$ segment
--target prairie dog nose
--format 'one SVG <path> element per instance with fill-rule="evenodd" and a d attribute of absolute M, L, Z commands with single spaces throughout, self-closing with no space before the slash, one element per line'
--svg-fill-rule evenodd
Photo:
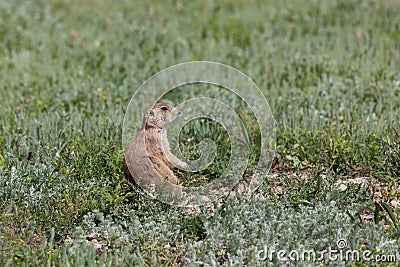
<path fill-rule="evenodd" d="M 180 115 L 181 114 L 181 110 L 177 108 L 175 108 L 172 110 L 172 114 L 173 113 L 177 115 Z"/>

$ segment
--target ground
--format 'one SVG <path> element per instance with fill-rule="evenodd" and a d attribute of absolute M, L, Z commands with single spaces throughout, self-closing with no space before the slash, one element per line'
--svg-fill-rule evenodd
<path fill-rule="evenodd" d="M 400 224 L 399 187 L 400 165 L 400 22 L 399 2 L 389 0 L 353 1 L 254 1 L 226 0 L 219 3 L 211 1 L 59 1 L 0 1 L 0 8 L 0 247 L 0 265 L 5 266 L 143 266 L 234 266 L 295 265 L 382 266 L 399 264 Z M 194 60 L 207 60 L 219 62 L 235 67 L 253 79 L 267 99 L 276 123 L 276 149 L 270 170 L 261 170 L 262 184 L 253 196 L 239 194 L 220 201 L 214 206 L 195 211 L 171 206 L 149 198 L 140 188 L 124 180 L 122 134 L 124 115 L 133 93 L 147 79 L 159 71 L 174 64 Z M 182 181 L 188 184 L 205 183 L 219 175 L 228 161 L 229 140 L 218 125 L 203 122 L 186 126 L 181 139 L 187 157 L 197 157 L 196 144 L 203 137 L 217 137 L 219 152 L 216 163 L 201 173 L 192 174 L 179 172 Z M 259 159 L 259 128 L 248 127 L 252 153 L 244 179 L 258 174 L 254 167 Z M 342 259 L 328 254 L 312 259 L 278 258 L 278 250 L 293 252 L 339 250 Z M 168 98 L 173 103 L 185 98 L 183 90 Z M 253 127 L 254 119 L 242 109 L 243 121 Z M 344 257 L 345 252 L 361 255 L 370 254 L 370 259 Z M 204 93 L 205 88 L 192 88 L 195 93 Z M 225 95 L 225 90 L 216 88 L 215 93 Z"/>

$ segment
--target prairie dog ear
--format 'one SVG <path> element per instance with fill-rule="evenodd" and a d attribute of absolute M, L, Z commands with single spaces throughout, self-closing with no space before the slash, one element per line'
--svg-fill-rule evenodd
<path fill-rule="evenodd" d="M 144 119 L 144 122 L 143 122 L 146 127 L 146 125 L 149 126 L 156 127 L 158 122 L 157 123 L 157 119 L 158 118 L 154 117 L 154 111 L 152 110 L 148 110 L 146 113 L 146 115 Z"/>

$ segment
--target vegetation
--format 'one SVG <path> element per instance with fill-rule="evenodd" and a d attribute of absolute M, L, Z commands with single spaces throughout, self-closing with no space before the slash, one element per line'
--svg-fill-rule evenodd
<path fill-rule="evenodd" d="M 399 184 L 400 166 L 400 2 L 390 0 L 256 1 L 226 0 L 219 3 L 211 1 L 49 1 L 0 1 L 0 265 L 5 266 L 240 266 L 321 265 L 382 266 L 399 264 L 400 226 Z M 123 152 L 121 136 L 124 114 L 135 89 L 153 74 L 174 64 L 195 60 L 210 60 L 233 66 L 251 77 L 266 96 L 276 121 L 276 152 L 271 171 L 263 176 L 263 183 L 251 198 L 240 194 L 233 198 L 225 199 L 211 208 L 204 207 L 197 211 L 174 207 L 149 199 L 143 191 L 123 178 Z M 225 132 L 215 124 L 195 122 L 184 129 L 181 143 L 190 138 L 217 137 L 219 152 L 217 161 L 205 171 L 197 174 L 181 173 L 183 181 L 195 184 L 210 181 L 225 167 L 229 150 Z M 295 251 L 338 249 L 341 238 L 347 242 L 343 251 L 371 252 L 371 258 L 397 254 L 397 261 L 378 262 L 352 259 L 340 261 L 328 256 L 322 259 L 282 262 L 275 253 L 271 259 L 263 259 L 265 249 Z M 257 127 L 250 132 L 253 142 L 251 162 L 245 177 L 252 176 L 257 159 Z M 196 158 L 196 144 L 191 144 L 185 156 Z M 184 90 L 170 99 L 185 99 Z"/>

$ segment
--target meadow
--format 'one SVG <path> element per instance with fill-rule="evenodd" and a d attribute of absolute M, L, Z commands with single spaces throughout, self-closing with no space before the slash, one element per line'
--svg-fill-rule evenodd
<path fill-rule="evenodd" d="M 318 266 L 398 266 L 400 261 L 400 185 L 400 2 L 393 0 L 323 0 L 245 1 L 241 0 L 207 1 L 82 1 L 72 0 L 0 1 L 0 266 Z M 149 198 L 137 185 L 127 182 L 123 175 L 122 131 L 124 115 L 133 93 L 148 78 L 171 65 L 196 60 L 206 60 L 224 63 L 245 73 L 256 83 L 268 101 L 276 123 L 276 148 L 271 170 L 262 176 L 263 183 L 252 196 L 238 194 L 233 198 L 224 199 L 210 211 L 206 206 L 196 212 L 162 203 Z M 217 137 L 219 153 L 216 163 L 199 174 L 179 172 L 183 182 L 198 184 L 209 182 L 224 169 L 229 151 L 229 141 L 217 125 L 203 122 L 190 124 L 183 130 L 183 141 L 191 138 L 197 141 L 187 147 L 186 156 L 196 158 L 196 143 L 204 137 Z M 369 259 L 341 258 L 327 255 L 313 260 L 280 259 L 277 251 L 322 251 L 330 249 L 362 255 L 369 254 Z M 250 162 L 244 177 L 252 176 L 259 156 L 257 148 L 258 133 L 256 126 L 249 135 L 254 140 Z M 186 98 L 183 90 L 171 96 L 171 102 Z M 266 258 L 267 249 L 275 252 Z"/>

